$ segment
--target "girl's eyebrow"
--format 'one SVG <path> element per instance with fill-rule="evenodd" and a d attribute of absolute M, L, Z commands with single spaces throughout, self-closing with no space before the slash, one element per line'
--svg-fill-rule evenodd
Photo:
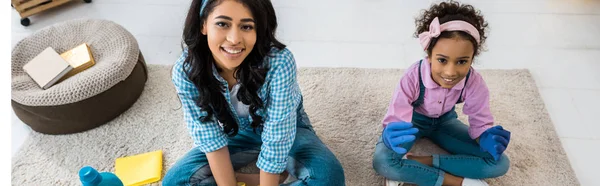
<path fill-rule="evenodd" d="M 464 56 L 456 58 L 459 59 L 465 59 L 466 58 L 467 59 L 471 57 L 468 56 Z M 449 57 L 442 54 L 437 54 L 435 55 L 439 56 L 446 58 L 450 58 Z"/>

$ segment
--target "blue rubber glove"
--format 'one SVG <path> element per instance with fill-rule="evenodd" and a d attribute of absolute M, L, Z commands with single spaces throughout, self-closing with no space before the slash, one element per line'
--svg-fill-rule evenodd
<path fill-rule="evenodd" d="M 406 122 L 390 122 L 383 131 L 382 138 L 383 136 L 383 143 L 390 149 L 391 149 L 397 153 L 402 154 L 407 153 L 407 149 L 400 147 L 401 144 L 407 143 L 415 140 L 415 135 L 418 131 L 418 129 L 413 127 L 412 123 Z"/>
<path fill-rule="evenodd" d="M 502 154 L 506 149 L 509 143 L 510 139 L 510 132 L 502 128 L 502 126 L 495 126 L 488 129 L 480 136 L 479 141 L 480 146 L 482 151 L 490 153 L 496 161 L 500 158 Z"/>

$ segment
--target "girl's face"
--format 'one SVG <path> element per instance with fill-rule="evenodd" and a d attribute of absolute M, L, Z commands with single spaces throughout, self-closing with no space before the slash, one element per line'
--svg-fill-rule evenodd
<path fill-rule="evenodd" d="M 202 31 L 202 35 L 207 35 L 209 47 L 218 67 L 224 70 L 234 71 L 239 66 L 252 50 L 256 42 L 255 21 L 249 9 L 239 2 L 232 0 L 225 0 L 215 7 L 205 22 Z"/>
<path fill-rule="evenodd" d="M 471 41 L 457 38 L 440 38 L 433 48 L 430 56 L 428 57 L 431 64 L 431 75 L 433 80 L 439 85 L 444 88 L 452 88 L 466 76 L 472 63 L 474 51 L 473 45 Z"/>

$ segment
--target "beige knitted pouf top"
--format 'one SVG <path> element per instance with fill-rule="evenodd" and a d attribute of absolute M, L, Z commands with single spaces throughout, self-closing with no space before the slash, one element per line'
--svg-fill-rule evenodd
<path fill-rule="evenodd" d="M 65 134 L 79 132 L 91 129 L 101 125 L 113 119 L 129 108 L 140 96 L 147 78 L 146 66 L 134 36 L 121 26 L 111 21 L 88 19 L 78 19 L 60 23 L 41 29 L 17 43 L 12 52 L 12 106 L 17 116 L 34 130 L 38 132 L 50 134 Z M 25 64 L 47 47 L 53 47 L 59 54 L 71 49 L 83 43 L 87 43 L 97 64 L 45 90 L 41 89 L 22 69 Z"/>

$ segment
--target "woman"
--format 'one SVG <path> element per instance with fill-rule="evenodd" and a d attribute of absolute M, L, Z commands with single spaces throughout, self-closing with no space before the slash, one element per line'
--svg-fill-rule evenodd
<path fill-rule="evenodd" d="M 184 117 L 195 146 L 168 171 L 163 180 L 163 185 L 235 185 L 237 181 L 248 181 L 248 176 L 234 173 L 234 170 L 242 167 L 257 159 L 256 165 L 260 169 L 259 180 L 261 186 L 280 185 L 280 174 L 285 170 L 297 179 L 288 185 L 344 185 L 344 175 L 341 165 L 334 155 L 317 137 L 302 106 L 302 97 L 296 77 L 296 65 L 292 53 L 274 37 L 277 22 L 273 7 L 270 0 L 194 0 L 189 10 L 185 25 L 183 37 L 187 46 L 173 68 L 172 79 L 182 104 Z"/>

